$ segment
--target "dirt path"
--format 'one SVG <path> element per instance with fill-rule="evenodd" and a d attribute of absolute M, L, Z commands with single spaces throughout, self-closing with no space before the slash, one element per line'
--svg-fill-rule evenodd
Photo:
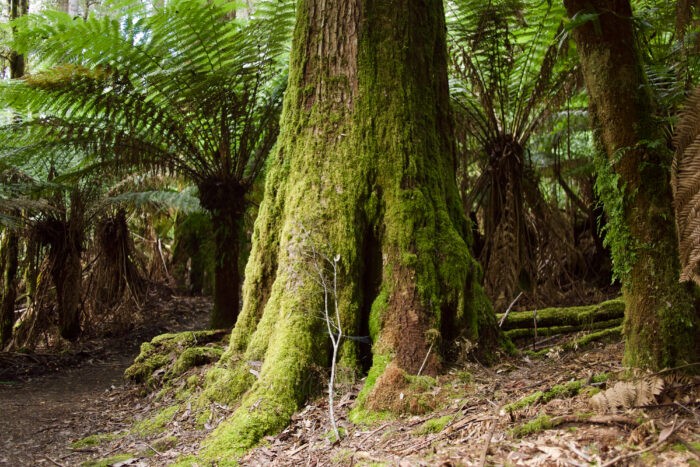
<path fill-rule="evenodd" d="M 124 402 L 129 392 L 124 388 L 123 373 L 138 353 L 139 344 L 160 333 L 205 328 L 210 303 L 202 299 L 183 297 L 171 297 L 169 301 L 156 305 L 161 310 L 152 314 L 159 317 L 157 322 L 150 322 L 147 328 L 121 338 L 92 342 L 90 351 L 81 351 L 81 362 L 69 367 L 59 365 L 53 371 L 33 377 L 17 378 L 5 381 L 0 376 L 0 466 L 77 465 L 93 450 L 89 447 L 73 449 L 71 443 L 93 434 L 114 432 L 127 428 L 131 421 L 129 406 Z"/>
<path fill-rule="evenodd" d="M 76 368 L 62 370 L 57 374 L 41 376 L 28 381 L 4 384 L 0 391 L 0 405 L 3 409 L 0 419 L 0 465 L 14 466 L 23 465 L 71 465 L 70 459 L 81 452 L 68 450 L 71 442 L 100 431 L 114 431 L 126 425 L 123 420 L 110 416 L 111 411 L 109 394 L 112 389 L 123 384 L 122 372 L 129 365 L 130 357 L 120 357 L 110 361 L 86 363 Z"/>

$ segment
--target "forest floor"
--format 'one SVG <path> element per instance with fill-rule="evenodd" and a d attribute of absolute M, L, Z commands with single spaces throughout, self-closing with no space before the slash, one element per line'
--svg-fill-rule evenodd
<path fill-rule="evenodd" d="M 374 421 L 367 425 L 354 425 L 347 418 L 362 382 L 337 387 L 336 419 L 343 435 L 339 442 L 332 442 L 327 400 L 324 396 L 312 401 L 296 414 L 288 428 L 269 438 L 239 461 L 243 465 L 385 465 L 408 466 L 507 465 L 700 465 L 700 381 L 661 374 L 640 376 L 634 389 L 615 383 L 626 374 L 620 364 L 623 348 L 619 341 L 599 342 L 574 351 L 562 351 L 555 340 L 546 342 L 553 350 L 541 357 L 522 355 L 503 358 L 491 368 L 472 362 L 455 367 L 424 388 L 425 403 L 435 409 L 428 413 Z M 157 466 L 173 464 L 184 456 L 196 455 L 204 438 L 231 412 L 231 408 L 213 404 L 203 417 L 181 393 L 185 383 L 176 383 L 171 389 L 144 394 L 143 388 L 125 384 L 121 376 L 136 354 L 139 343 L 160 332 L 199 329 L 206 323 L 208 303 L 201 299 L 175 297 L 158 305 L 164 310 L 146 333 L 90 343 L 72 361 L 55 364 L 57 372 L 6 378 L 0 356 L 0 465 L 74 465 Z M 206 366 L 191 369 L 181 380 L 202 379 Z M 591 404 L 592 394 L 603 394 L 603 406 Z"/>

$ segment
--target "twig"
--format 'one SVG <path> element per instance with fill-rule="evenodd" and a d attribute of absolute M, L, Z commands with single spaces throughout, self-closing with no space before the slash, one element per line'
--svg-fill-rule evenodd
<path fill-rule="evenodd" d="M 434 343 L 431 343 L 424 359 L 421 366 L 418 371 L 416 375 L 416 376 L 420 376 L 420 375 L 426 364 Z"/>
<path fill-rule="evenodd" d="M 515 299 L 514 299 L 506 310 L 499 323 L 499 328 L 502 327 L 502 326 L 508 315 L 514 305 L 520 298 L 523 294 L 522 290 Z"/>
<path fill-rule="evenodd" d="M 553 417 L 550 421 L 552 427 L 556 427 L 562 425 L 572 423 L 583 423 L 605 425 L 621 424 L 636 427 L 639 425 L 635 420 L 621 415 L 608 415 L 588 417 L 584 417 L 576 415 L 562 415 L 564 416 Z"/>
<path fill-rule="evenodd" d="M 533 310 L 534 333 L 533 340 L 533 346 L 532 350 L 536 352 L 536 343 L 538 335 L 537 334 L 537 309 Z"/>
<path fill-rule="evenodd" d="M 147 447 L 148 447 L 157 455 L 162 455 L 162 453 L 155 448 L 150 444 L 149 443 L 144 441 L 144 445 L 145 443 Z"/>
<path fill-rule="evenodd" d="M 59 467 L 65 467 L 64 465 L 59 463 L 53 459 L 47 456 L 45 456 L 45 460 L 46 459 L 55 465 Z"/>
<path fill-rule="evenodd" d="M 389 425 L 389 423 L 385 423 L 380 426 L 366 435 L 363 439 L 363 440 L 358 444 L 362 446 L 368 439 L 381 430 L 385 428 Z"/>
<path fill-rule="evenodd" d="M 479 463 L 479 467 L 484 467 L 486 464 L 486 459 L 492 438 L 494 434 L 496 425 L 498 420 L 497 418 L 493 418 L 493 420 L 487 436 L 485 445 L 482 451 Z"/>

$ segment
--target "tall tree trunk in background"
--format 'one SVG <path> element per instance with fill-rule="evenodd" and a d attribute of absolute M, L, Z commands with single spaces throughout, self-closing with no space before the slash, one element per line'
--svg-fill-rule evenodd
<path fill-rule="evenodd" d="M 335 277 L 321 265 L 337 262 L 337 301 L 344 335 L 371 337 L 372 346 L 363 347 L 354 340 L 344 341 L 339 364 L 348 371 L 361 371 L 365 357 L 372 364 L 358 404 L 365 409 L 414 410 L 406 376 L 418 373 L 423 363 L 422 374 L 434 375 L 441 369 L 443 350 L 458 334 L 481 344 L 484 351 L 497 335 L 492 311 L 477 281 L 478 268 L 468 250 L 469 232 L 457 191 L 449 109 L 443 1 L 410 2 L 406 0 L 328 2 L 324 0 L 301 0 L 298 4 L 289 80 L 276 154 L 266 180 L 266 192 L 255 227 L 243 290 L 243 307 L 222 362 L 211 374 L 207 394 L 233 402 L 242 397 L 239 408 L 211 437 L 204 455 L 236 454 L 288 423 L 292 414 L 314 389 L 312 369 L 330 366 L 329 339 L 323 315 L 324 293 L 318 282 L 322 275 L 330 285 Z M 264 361 L 258 379 L 250 373 L 250 361 Z M 334 313 L 332 289 L 329 312 Z"/>
<path fill-rule="evenodd" d="M 625 363 L 630 366 L 657 369 L 697 362 L 699 353 L 698 313 L 694 303 L 692 285 L 679 283 L 679 260 L 670 182 L 670 166 L 672 157 L 655 114 L 655 99 L 648 84 L 636 46 L 629 0 L 565 0 L 568 16 L 573 17 L 579 13 L 594 13 L 597 17 L 573 30 L 589 94 L 592 113 L 595 117 L 607 158 L 598 161 L 598 185 L 611 226 L 607 234 L 617 274 L 621 276 L 626 307 L 624 330 L 625 342 Z"/>
<path fill-rule="evenodd" d="M 19 257 L 19 240 L 18 233 L 9 228 L 3 235 L 1 251 L 2 273 L 0 312 L 0 350 L 11 341 L 14 324 L 15 304 L 17 297 L 17 277 Z M 9 57 L 10 75 L 11 80 L 21 78 L 25 73 L 25 60 L 23 55 L 12 50 Z M 28 0 L 10 0 L 9 4 L 10 10 L 10 19 L 14 20 L 28 13 Z M 19 211 L 14 213 L 19 216 Z"/>
<path fill-rule="evenodd" d="M 19 241 L 17 233 L 8 229 L 3 234 L 0 243 L 0 270 L 1 276 L 0 293 L 0 351 L 12 340 L 14 322 L 15 304 L 17 297 L 17 277 L 19 250 Z"/>

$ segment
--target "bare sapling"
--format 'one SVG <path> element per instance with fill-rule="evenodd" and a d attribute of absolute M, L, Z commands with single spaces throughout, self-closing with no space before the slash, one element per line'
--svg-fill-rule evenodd
<path fill-rule="evenodd" d="M 338 268 L 341 257 L 337 253 L 332 259 L 318 251 L 314 243 L 310 239 L 309 233 L 305 231 L 310 249 L 308 255 L 311 259 L 311 265 L 315 282 L 319 284 L 323 291 L 324 300 L 323 317 L 326 324 L 332 347 L 331 370 L 328 386 L 329 417 L 335 438 L 339 442 L 340 436 L 335 417 L 334 408 L 334 391 L 338 353 L 343 336 L 342 326 L 338 302 Z M 329 272 L 333 277 L 328 277 Z"/>

